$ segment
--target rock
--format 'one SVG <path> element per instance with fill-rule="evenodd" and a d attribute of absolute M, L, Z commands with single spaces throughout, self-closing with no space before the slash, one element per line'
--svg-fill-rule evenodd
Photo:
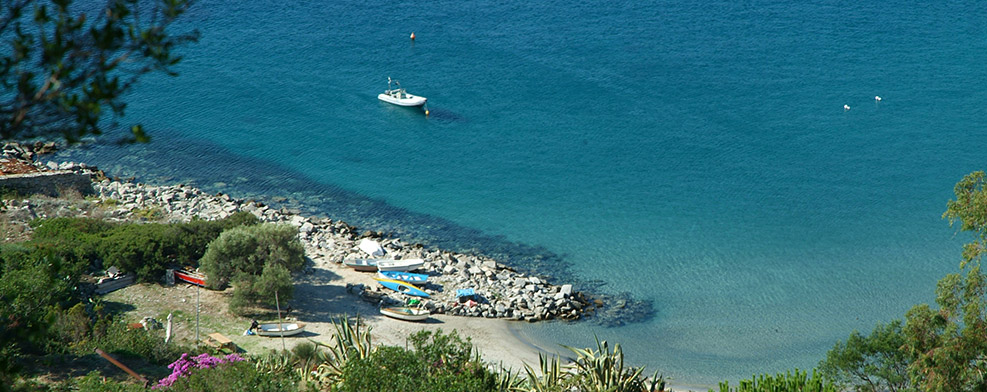
<path fill-rule="evenodd" d="M 304 222 L 299 229 L 300 232 L 305 233 L 310 233 L 314 230 L 314 226 L 313 224 L 309 222 Z"/>

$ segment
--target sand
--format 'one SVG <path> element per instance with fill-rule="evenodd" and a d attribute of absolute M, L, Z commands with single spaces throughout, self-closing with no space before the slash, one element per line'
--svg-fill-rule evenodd
<path fill-rule="evenodd" d="M 289 350 L 296 344 L 312 340 L 329 343 L 334 330 L 330 320 L 344 316 L 353 317 L 358 315 L 363 322 L 370 327 L 373 344 L 380 344 L 403 347 L 407 345 L 407 337 L 420 330 L 442 330 L 445 334 L 455 330 L 463 338 L 468 337 L 481 354 L 482 359 L 489 364 L 522 371 L 524 362 L 537 369 L 541 350 L 533 344 L 519 337 L 512 326 L 525 321 L 438 315 L 433 315 L 425 322 L 410 322 L 386 317 L 380 314 L 377 306 L 346 291 L 346 283 L 361 283 L 369 287 L 378 285 L 373 279 L 374 273 L 355 271 L 344 266 L 321 258 L 316 258 L 310 273 L 296 277 L 294 298 L 290 303 L 292 308 L 291 319 L 306 323 L 306 332 L 295 337 L 285 339 L 285 345 Z M 262 347 L 281 349 L 281 338 L 263 338 Z"/>

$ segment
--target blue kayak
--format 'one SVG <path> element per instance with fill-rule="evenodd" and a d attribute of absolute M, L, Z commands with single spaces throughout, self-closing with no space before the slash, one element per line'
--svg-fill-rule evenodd
<path fill-rule="evenodd" d="M 388 288 L 407 295 L 429 298 L 429 294 L 414 286 L 408 283 L 396 280 L 377 278 L 373 278 L 382 285 Z"/>
<path fill-rule="evenodd" d="M 391 271 L 379 271 L 378 274 L 380 278 L 400 281 L 417 285 L 422 285 L 427 283 L 428 275 L 407 272 Z"/>

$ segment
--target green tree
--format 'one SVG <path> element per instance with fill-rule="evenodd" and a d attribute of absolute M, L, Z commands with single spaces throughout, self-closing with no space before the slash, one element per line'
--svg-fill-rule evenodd
<path fill-rule="evenodd" d="M 232 280 L 242 274 L 252 276 L 261 275 L 268 264 L 277 264 L 292 272 L 300 270 L 304 263 L 304 249 L 297 237 L 297 231 L 293 226 L 272 224 L 235 227 L 225 231 L 208 246 L 204 256 L 200 261 L 200 265 L 208 277 L 209 287 L 221 290 Z"/>
<path fill-rule="evenodd" d="M 913 382 L 924 391 L 987 391 L 987 329 L 985 295 L 987 291 L 987 279 L 981 270 L 981 261 L 987 241 L 987 190 L 985 186 L 985 172 L 979 171 L 965 176 L 954 188 L 956 199 L 948 202 L 943 218 L 949 220 L 951 226 L 959 223 L 959 231 L 968 231 L 974 233 L 974 240 L 964 246 L 960 268 L 960 273 L 949 274 L 938 282 L 936 293 L 937 310 L 926 304 L 917 305 L 906 313 L 906 351 L 916 358 L 908 368 Z"/>
<path fill-rule="evenodd" d="M 905 339 L 900 319 L 887 324 L 878 324 L 870 335 L 864 336 L 855 330 L 844 343 L 839 341 L 827 354 L 826 359 L 820 362 L 819 369 L 823 375 L 839 384 L 842 389 L 850 388 L 859 392 L 880 392 L 884 391 L 899 392 L 914 390 L 908 377 L 907 368 L 911 360 L 904 350 Z"/>
<path fill-rule="evenodd" d="M 142 75 L 155 71 L 176 75 L 172 68 L 182 58 L 173 53 L 173 49 L 197 39 L 196 31 L 172 35 L 169 28 L 187 9 L 193 0 L 107 0 L 101 7 L 89 2 L 74 5 L 72 0 L 0 0 L 0 40 L 5 47 L 0 60 L 0 140 L 60 135 L 71 143 L 84 136 L 102 134 L 105 122 L 112 116 L 111 128 L 117 126 L 115 118 L 123 116 L 125 107 L 123 97 Z M 144 141 L 149 139 L 138 124 L 131 127 L 131 140 Z"/>

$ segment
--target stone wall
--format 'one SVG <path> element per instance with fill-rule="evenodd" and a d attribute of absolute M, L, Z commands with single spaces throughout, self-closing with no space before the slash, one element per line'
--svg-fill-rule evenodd
<path fill-rule="evenodd" d="M 61 196 L 70 193 L 77 192 L 82 195 L 91 195 L 95 193 L 92 184 L 90 173 L 80 173 L 64 170 L 36 173 L 0 175 L 0 190 L 6 189 L 13 190 L 23 195 L 40 194 L 50 196 Z"/>

